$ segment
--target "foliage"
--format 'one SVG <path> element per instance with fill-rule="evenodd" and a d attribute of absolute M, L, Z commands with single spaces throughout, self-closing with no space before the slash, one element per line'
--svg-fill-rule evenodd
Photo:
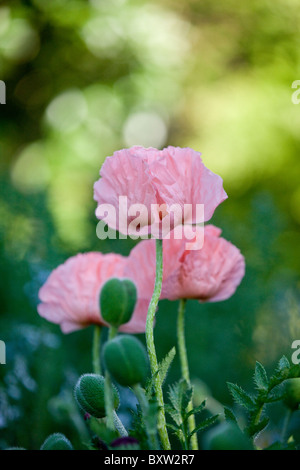
<path fill-rule="evenodd" d="M 175 424 L 168 424 L 168 426 L 175 434 L 180 441 L 184 449 L 186 450 L 190 448 L 190 442 L 192 435 L 204 430 L 215 423 L 218 418 L 218 415 L 211 416 L 197 424 L 196 428 L 191 431 L 188 430 L 188 419 L 191 414 L 197 415 L 203 411 L 205 407 L 205 401 L 202 402 L 201 405 L 187 412 L 188 405 L 192 398 L 193 392 L 192 386 L 190 388 L 185 380 L 181 379 L 181 380 L 169 388 L 169 395 L 170 405 L 166 405 L 166 411 L 172 418 Z"/>
<path fill-rule="evenodd" d="M 259 434 L 268 426 L 270 421 L 269 417 L 263 415 L 265 407 L 270 404 L 284 400 L 285 396 L 285 390 L 283 385 L 287 380 L 300 377 L 300 365 L 291 365 L 284 355 L 280 360 L 274 373 L 269 379 L 263 365 L 258 362 L 256 364 L 254 378 L 257 390 L 255 395 L 251 395 L 237 385 L 231 383 L 227 383 L 230 392 L 235 402 L 239 405 L 246 409 L 248 417 L 248 423 L 244 430 L 245 434 L 254 439 Z M 231 422 L 237 423 L 237 419 L 234 414 L 229 408 L 225 408 L 225 418 Z M 281 442 L 281 446 L 288 446 L 289 442 Z"/>

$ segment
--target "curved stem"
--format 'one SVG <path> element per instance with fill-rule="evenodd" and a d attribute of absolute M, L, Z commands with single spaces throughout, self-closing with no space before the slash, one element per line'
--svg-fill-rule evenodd
<path fill-rule="evenodd" d="M 161 380 L 158 371 L 158 364 L 154 342 L 153 327 L 156 310 L 160 296 L 162 284 L 163 272 L 163 255 L 162 240 L 156 239 L 156 275 L 154 291 L 149 306 L 146 324 L 146 340 L 149 359 L 151 368 L 152 376 L 155 376 L 154 387 L 159 408 L 158 419 L 158 432 L 160 436 L 161 442 L 164 450 L 170 450 L 170 444 L 167 431 L 164 407 L 164 403 Z"/>
<path fill-rule="evenodd" d="M 186 299 L 181 299 L 179 305 L 177 325 L 177 331 L 179 352 L 182 374 L 183 377 L 189 386 L 191 385 L 190 378 L 188 362 L 186 346 L 185 337 L 185 326 L 184 319 L 185 311 Z M 189 416 L 188 421 L 189 431 L 191 432 L 196 428 L 195 418 L 194 414 Z M 198 450 L 198 445 L 196 432 L 191 438 L 191 444 L 192 450 Z M 187 409 L 188 412 L 193 409 L 192 401 L 189 402 Z"/>
<path fill-rule="evenodd" d="M 116 419 L 116 414 L 114 410 L 112 392 L 112 387 L 111 378 L 108 370 L 105 371 L 104 394 L 105 403 L 106 423 L 107 427 L 112 430 L 115 428 L 119 431 L 118 426 L 117 428 L 118 423 Z M 117 328 L 110 326 L 108 334 L 108 341 L 112 339 L 116 336 L 117 332 Z"/>
<path fill-rule="evenodd" d="M 127 437 L 128 435 L 128 434 L 125 428 L 117 414 L 115 410 L 113 410 L 113 419 L 114 425 L 116 429 L 122 437 Z"/>
<path fill-rule="evenodd" d="M 100 344 L 101 330 L 102 330 L 101 326 L 97 325 L 96 324 L 94 328 L 93 343 L 93 350 L 92 354 L 93 358 L 93 370 L 95 374 L 101 375 L 101 371 L 100 352 Z"/>

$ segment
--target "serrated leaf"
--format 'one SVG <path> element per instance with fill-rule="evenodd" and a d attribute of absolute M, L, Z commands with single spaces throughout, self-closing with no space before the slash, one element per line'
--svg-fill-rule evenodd
<path fill-rule="evenodd" d="M 266 371 L 262 364 L 258 362 L 256 362 L 254 378 L 256 384 L 259 390 L 267 390 L 269 385 L 269 382 Z"/>
<path fill-rule="evenodd" d="M 194 408 L 188 412 L 185 416 L 184 421 L 185 421 L 193 414 L 195 415 L 202 412 L 205 408 L 206 404 L 206 400 L 204 400 L 200 405 Z"/>
<path fill-rule="evenodd" d="M 165 405 L 165 412 L 169 414 L 175 423 L 179 426 L 182 424 L 182 418 L 180 413 L 171 406 L 169 405 Z"/>
<path fill-rule="evenodd" d="M 145 390 L 146 396 L 149 400 L 153 394 L 154 387 L 155 383 L 155 381 L 159 373 L 159 370 L 157 370 L 148 380 L 146 384 Z"/>
<path fill-rule="evenodd" d="M 179 383 L 177 383 L 169 387 L 168 395 L 173 408 L 175 410 L 179 413 L 181 412 L 181 399 L 180 394 Z"/>
<path fill-rule="evenodd" d="M 224 406 L 224 415 L 227 422 L 231 422 L 235 424 L 237 424 L 237 420 L 232 410 L 228 407 Z"/>
<path fill-rule="evenodd" d="M 167 424 L 167 428 L 169 428 L 177 437 L 182 443 L 184 439 L 184 437 L 181 429 L 169 424 Z"/>
<path fill-rule="evenodd" d="M 168 353 L 165 357 L 161 362 L 159 366 L 159 372 L 162 385 L 163 384 L 165 380 L 170 367 L 173 361 L 176 354 L 176 350 L 174 346 Z"/>
<path fill-rule="evenodd" d="M 186 413 L 187 406 L 188 406 L 192 399 L 193 393 L 193 389 L 192 387 L 188 387 L 188 388 L 182 390 L 182 394 L 181 409 L 182 416 L 184 416 Z"/>
<path fill-rule="evenodd" d="M 282 384 L 280 384 L 271 390 L 271 392 L 269 392 L 267 397 L 266 398 L 265 402 L 268 403 L 272 403 L 278 401 L 282 399 L 284 395 L 284 388 Z"/>
<path fill-rule="evenodd" d="M 197 425 L 195 429 L 190 433 L 189 434 L 189 440 L 194 434 L 204 430 L 205 429 L 214 424 L 219 417 L 219 414 L 218 414 L 216 415 L 215 415 L 206 419 Z"/>
<path fill-rule="evenodd" d="M 240 387 L 238 385 L 227 382 L 227 385 L 230 392 L 235 402 L 246 408 L 246 409 L 250 411 L 254 409 L 255 405 L 251 397 Z"/>
<path fill-rule="evenodd" d="M 254 437 L 255 436 L 261 432 L 266 428 L 270 421 L 268 417 L 264 417 L 259 423 L 255 424 L 251 424 L 247 429 L 248 434 L 250 437 Z"/>
<path fill-rule="evenodd" d="M 282 356 L 282 357 L 279 362 L 278 365 L 278 369 L 281 371 L 285 369 L 290 367 L 290 364 L 287 358 L 285 357 L 287 356 Z"/>
<path fill-rule="evenodd" d="M 169 387 L 169 393 L 168 391 L 169 398 L 174 409 L 180 413 L 182 415 L 184 411 L 191 399 L 193 390 L 190 388 L 185 380 L 180 380 L 180 381 L 173 385 Z"/>
<path fill-rule="evenodd" d="M 169 423 L 166 424 L 166 425 L 168 429 L 170 429 L 172 431 L 176 432 L 181 428 L 179 428 L 176 426 Z"/>
<path fill-rule="evenodd" d="M 148 447 L 148 438 L 146 430 L 145 425 L 140 407 L 138 405 L 137 410 L 138 411 L 132 412 L 133 417 L 131 427 L 129 434 L 133 437 L 137 439 L 142 449 L 147 449 Z"/>

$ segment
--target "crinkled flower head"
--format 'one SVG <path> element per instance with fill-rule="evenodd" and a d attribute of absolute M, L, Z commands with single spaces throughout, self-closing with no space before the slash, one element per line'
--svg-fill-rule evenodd
<path fill-rule="evenodd" d="M 100 314 L 99 297 L 102 285 L 109 279 L 113 277 L 125 278 L 132 278 L 130 269 L 127 268 L 127 258 L 117 254 L 105 254 L 94 252 L 79 254 L 70 258 L 64 263 L 52 271 L 46 282 L 39 291 L 39 297 L 41 302 L 38 306 L 38 313 L 52 323 L 59 324 L 65 334 L 85 327 L 92 324 L 106 325 Z M 129 333 L 140 333 L 145 332 L 146 316 L 150 298 L 142 298 L 138 279 L 133 279 L 137 288 L 137 303 L 131 320 L 126 324 L 121 326 L 119 330 Z M 141 271 L 147 270 L 147 266 L 140 266 Z M 135 269 L 134 263 L 131 263 L 132 269 Z"/>
<path fill-rule="evenodd" d="M 172 272 L 167 278 L 163 284 L 161 298 L 166 298 L 173 300 L 184 298 L 197 299 L 201 302 L 215 302 L 225 300 L 233 295 L 245 274 L 245 261 L 243 256 L 238 248 L 220 236 L 221 230 L 213 225 L 209 225 L 204 228 L 204 241 L 202 249 L 190 250 L 186 250 L 186 240 L 182 239 L 180 248 L 178 245 L 178 240 L 165 240 L 164 243 L 168 246 L 167 250 L 169 259 L 175 256 L 177 263 Z M 196 227 L 195 243 L 197 243 L 197 233 L 200 229 Z M 195 228 L 185 227 L 185 230 L 195 231 Z"/>
<path fill-rule="evenodd" d="M 151 235 L 156 238 L 163 238 L 176 226 L 184 224 L 198 224 L 210 220 L 217 206 L 227 198 L 221 177 L 211 172 L 203 163 L 199 153 L 189 148 L 169 147 L 161 150 L 136 146 L 129 149 L 117 151 L 111 157 L 107 157 L 100 171 L 101 178 L 94 184 L 94 198 L 97 202 L 96 216 L 104 221 L 112 230 L 118 230 L 125 235 Z"/>
<path fill-rule="evenodd" d="M 221 230 L 215 226 L 207 225 L 204 229 L 204 243 L 199 243 L 203 235 L 203 228 L 186 226 L 182 228 L 183 238 L 177 240 L 174 235 L 175 229 L 171 234 L 170 239 L 163 240 L 163 278 L 161 299 L 177 300 L 183 298 L 196 299 L 202 302 L 214 302 L 227 299 L 232 296 L 240 283 L 245 273 L 245 261 L 238 248 L 220 236 Z M 154 288 L 155 270 L 155 240 L 144 240 L 134 247 L 129 256 L 129 263 L 133 262 L 136 267 L 138 259 L 141 264 L 147 265 L 147 271 L 141 283 L 141 288 L 145 295 L 149 295 Z M 192 243 L 196 244 L 197 249 L 187 249 Z M 134 273 L 135 278 L 139 277 Z"/>

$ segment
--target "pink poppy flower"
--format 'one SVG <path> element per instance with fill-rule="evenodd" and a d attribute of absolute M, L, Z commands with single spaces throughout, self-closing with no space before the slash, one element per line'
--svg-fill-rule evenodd
<path fill-rule="evenodd" d="M 135 146 L 131 148 L 118 151 L 111 157 L 106 158 L 100 172 L 101 178 L 94 184 L 94 198 L 97 202 L 96 216 L 106 222 L 111 229 L 118 230 L 125 235 L 151 235 L 156 238 L 164 238 L 174 227 L 184 224 L 198 224 L 210 220 L 217 206 L 227 198 L 221 177 L 213 173 L 205 167 L 199 153 L 189 148 L 169 147 L 162 150 Z"/>
<path fill-rule="evenodd" d="M 202 302 L 215 302 L 225 300 L 232 296 L 245 274 L 245 261 L 238 248 L 220 236 L 221 230 L 213 225 L 209 225 L 204 227 L 204 242 L 202 248 L 194 250 L 186 249 L 189 244 L 193 243 L 192 237 L 194 234 L 194 243 L 198 244 L 201 233 L 201 228 L 183 227 L 189 238 L 174 239 L 171 233 L 171 238 L 163 240 L 163 279 L 161 299 L 177 300 L 183 298 L 196 299 Z M 143 292 L 148 295 L 153 291 L 155 274 L 155 240 L 144 240 L 134 247 L 129 256 L 129 261 L 137 265 L 137 259 L 143 265 L 147 265 L 147 272 L 142 287 Z"/>
<path fill-rule="evenodd" d="M 209 225 L 204 228 L 204 243 L 202 248 L 198 250 L 185 250 L 186 241 L 182 239 L 182 250 L 178 249 L 171 240 L 168 248 L 169 254 L 177 257 L 179 265 L 175 269 L 167 278 L 163 285 L 161 297 L 173 300 L 184 298 L 197 299 L 201 302 L 215 302 L 225 300 L 233 295 L 245 274 L 245 260 L 238 248 L 220 236 L 221 230 L 213 225 Z M 168 240 L 163 243 L 167 244 Z"/>
<path fill-rule="evenodd" d="M 70 258 L 51 273 L 46 282 L 39 291 L 39 297 L 42 303 L 38 304 L 38 313 L 49 321 L 60 325 L 63 332 L 68 333 L 85 327 L 91 324 L 107 325 L 102 318 L 99 305 L 99 298 L 101 287 L 111 277 L 131 278 L 130 269 L 126 268 L 127 258 L 117 254 L 106 254 L 91 252 L 90 253 L 80 254 Z M 133 280 L 136 284 L 138 297 L 136 306 L 132 318 L 127 324 L 121 326 L 120 331 L 131 333 L 140 333 L 145 332 L 145 328 L 148 305 L 151 297 L 147 298 L 142 298 L 138 278 Z M 146 271 L 146 266 L 139 267 Z M 135 263 L 131 263 L 133 270 Z"/>

